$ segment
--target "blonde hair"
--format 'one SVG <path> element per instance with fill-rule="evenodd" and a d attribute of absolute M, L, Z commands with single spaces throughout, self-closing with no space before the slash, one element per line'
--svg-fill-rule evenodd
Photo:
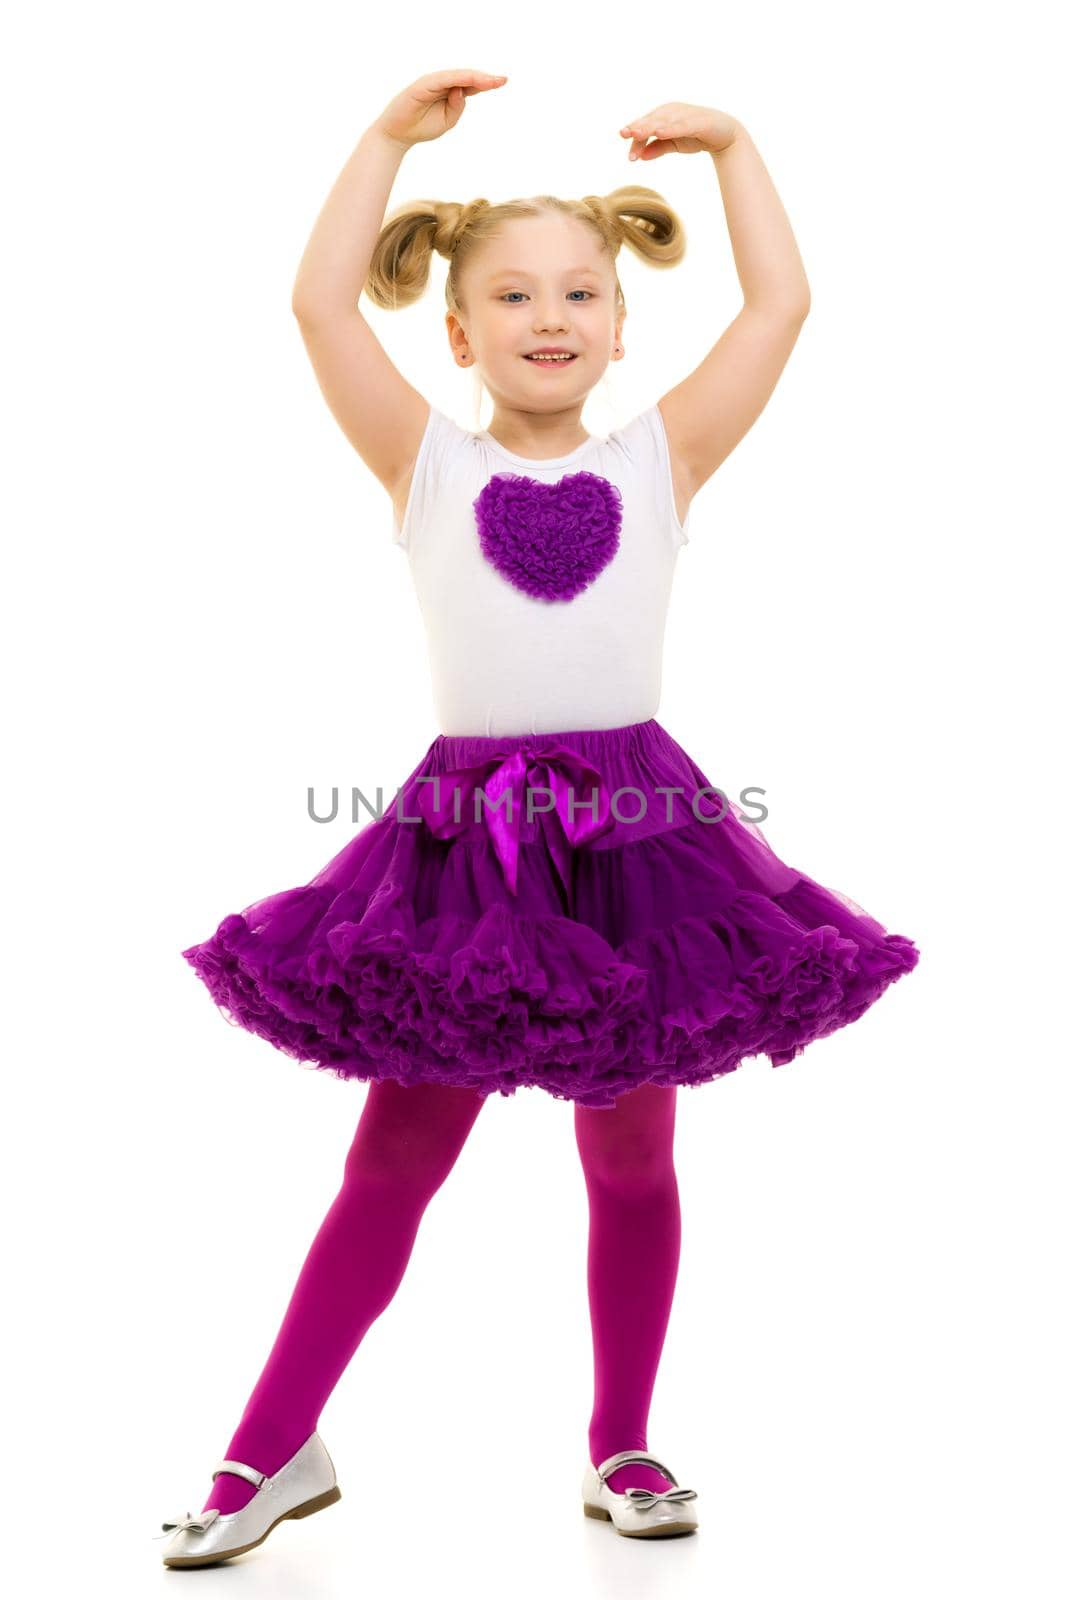
<path fill-rule="evenodd" d="M 681 221 L 669 203 L 656 191 L 639 185 L 625 185 L 604 196 L 588 195 L 573 201 L 546 194 L 494 204 L 482 197 L 465 204 L 427 200 L 411 200 L 394 209 L 385 219 L 370 264 L 365 290 L 371 302 L 385 309 L 400 309 L 413 303 L 427 289 L 432 254 L 436 251 L 450 263 L 444 291 L 447 309 L 461 316 L 460 284 L 464 267 L 480 244 L 496 235 L 500 225 L 510 220 L 556 213 L 571 216 L 592 228 L 613 261 L 624 243 L 651 266 L 665 268 L 679 263 L 687 245 Z M 616 273 L 616 311 L 625 314 L 625 301 Z"/>

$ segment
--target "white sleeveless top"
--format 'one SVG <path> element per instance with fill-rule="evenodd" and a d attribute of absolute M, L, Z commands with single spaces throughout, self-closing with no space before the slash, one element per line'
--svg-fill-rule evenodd
<path fill-rule="evenodd" d="M 621 726 L 655 717 L 660 701 L 663 642 L 676 558 L 688 538 L 689 515 L 678 521 L 663 417 L 655 404 L 603 438 L 593 436 L 564 457 L 535 461 L 503 448 L 486 432 L 466 431 L 432 405 L 415 463 L 402 525 L 393 517 L 393 542 L 406 551 L 427 636 L 435 712 L 445 735 L 506 736 Z"/>

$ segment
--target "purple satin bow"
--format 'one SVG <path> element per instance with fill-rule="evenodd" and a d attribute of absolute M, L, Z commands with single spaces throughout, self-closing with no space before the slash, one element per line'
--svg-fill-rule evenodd
<path fill-rule="evenodd" d="M 512 752 L 497 752 L 478 765 L 441 773 L 419 784 L 416 806 L 436 837 L 450 838 L 478 817 L 474 808 L 476 788 L 484 793 L 480 809 L 511 893 L 517 893 L 519 830 L 524 811 L 526 784 L 550 789 L 555 804 L 535 813 L 548 821 L 548 845 L 564 886 L 568 883 L 567 844 L 576 847 L 600 836 L 614 824 L 602 774 L 577 752 L 565 746 L 533 747 L 524 745 Z"/>

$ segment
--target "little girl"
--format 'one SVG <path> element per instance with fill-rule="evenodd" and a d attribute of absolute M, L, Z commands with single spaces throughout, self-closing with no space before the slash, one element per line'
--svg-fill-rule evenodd
<path fill-rule="evenodd" d="M 808 311 L 808 284 L 786 216 L 747 130 L 721 111 L 672 102 L 622 130 L 633 160 L 700 152 L 714 160 L 745 305 L 690 376 L 605 439 L 583 430 L 583 401 L 622 350 L 625 304 L 615 267 L 621 244 L 662 268 L 681 259 L 685 238 L 676 214 L 655 190 L 627 183 L 607 195 L 456 204 L 415 200 L 382 217 L 405 151 L 453 129 L 469 97 L 506 80 L 469 69 L 427 74 L 397 96 L 362 138 L 318 217 L 299 270 L 292 303 L 322 390 L 341 428 L 393 499 L 395 543 L 407 554 L 426 628 L 440 731 L 390 804 L 306 885 L 279 891 L 222 920 L 213 936 L 183 952 L 226 1017 L 303 1063 L 370 1084 L 338 1193 L 311 1246 L 277 1337 L 200 1512 L 165 1522 L 167 1566 L 206 1566 L 252 1549 L 283 1519 L 304 1517 L 340 1498 L 333 1465 L 316 1430 L 321 1410 L 368 1329 L 398 1290 L 426 1205 L 448 1176 L 488 1095 L 534 1086 L 572 1105 L 589 1203 L 588 1283 L 596 1378 L 581 1504 L 627 1537 L 693 1532 L 696 1498 L 647 1447 L 646 1424 L 678 1268 L 681 1217 L 672 1155 L 677 1086 L 706 1084 L 761 1052 L 776 1066 L 860 1016 L 919 959 L 915 944 L 774 854 L 764 837 L 657 721 L 664 628 L 676 559 L 688 538 L 689 502 L 767 404 Z M 362 290 L 380 307 L 409 305 L 427 286 L 434 251 L 448 261 L 446 330 L 455 362 L 479 373 L 495 404 L 491 428 L 470 433 L 428 403 L 395 369 L 356 306 Z"/>

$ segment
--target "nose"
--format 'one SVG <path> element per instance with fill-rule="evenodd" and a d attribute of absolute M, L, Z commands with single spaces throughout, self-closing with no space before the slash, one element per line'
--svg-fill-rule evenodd
<path fill-rule="evenodd" d="M 563 332 L 569 325 L 569 319 L 556 308 L 551 308 L 543 311 L 535 320 L 535 325 L 538 332 L 546 332 L 553 330 Z"/>

